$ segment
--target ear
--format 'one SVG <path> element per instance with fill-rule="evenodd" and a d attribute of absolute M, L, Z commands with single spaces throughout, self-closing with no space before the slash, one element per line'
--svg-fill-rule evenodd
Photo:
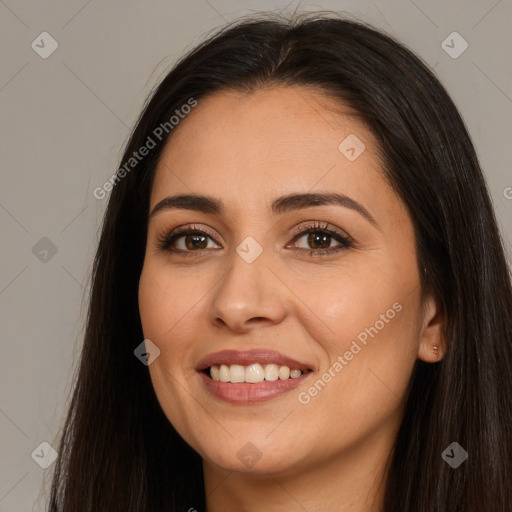
<path fill-rule="evenodd" d="M 446 353 L 447 344 L 444 333 L 445 319 L 443 311 L 434 297 L 430 295 L 425 298 L 422 309 L 423 315 L 420 334 L 420 341 L 418 353 L 418 358 L 424 362 L 433 363 L 441 361 Z"/>

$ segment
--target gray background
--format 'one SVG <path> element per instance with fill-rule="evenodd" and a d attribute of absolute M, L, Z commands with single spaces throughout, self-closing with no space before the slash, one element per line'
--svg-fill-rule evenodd
<path fill-rule="evenodd" d="M 148 93 L 180 55 L 200 42 L 211 30 L 239 16 L 260 10 L 305 11 L 324 9 L 335 10 L 369 22 L 395 36 L 417 52 L 435 71 L 459 107 L 474 141 L 486 175 L 508 251 L 512 237 L 511 111 L 512 107 L 511 39 L 512 5 L 511 0 L 435 1 L 418 0 L 328 1 L 313 4 L 291 0 L 232 0 L 116 1 L 80 0 L 33 2 L 21 0 L 0 0 L 0 149 L 0 222 L 2 249 L 0 277 L 1 360 L 0 365 L 0 512 L 43 511 L 52 467 L 44 470 L 30 456 L 43 441 L 54 444 L 61 425 L 82 340 L 89 276 L 106 199 L 96 200 L 92 192 L 117 170 L 122 147 Z M 441 44 L 455 30 L 470 44 L 467 50 L 455 59 L 448 55 Z M 48 50 L 48 40 L 41 44 L 39 35 L 46 31 L 59 43 L 56 51 L 45 60 L 30 46 L 34 40 Z M 461 48 L 461 40 L 448 41 L 455 51 Z M 55 254 L 41 252 L 54 246 Z"/>

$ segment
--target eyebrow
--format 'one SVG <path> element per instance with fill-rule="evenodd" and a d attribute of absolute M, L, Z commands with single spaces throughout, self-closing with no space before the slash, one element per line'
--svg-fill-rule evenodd
<path fill-rule="evenodd" d="M 274 200 L 270 207 L 270 212 L 275 215 L 282 215 L 286 213 L 316 206 L 333 205 L 340 206 L 354 210 L 376 227 L 379 227 L 374 218 L 365 207 L 353 199 L 345 195 L 336 193 L 297 193 L 280 197 Z M 179 195 L 166 197 L 156 204 L 150 214 L 150 218 L 154 216 L 161 211 L 175 209 L 181 209 L 192 210 L 210 214 L 222 215 L 224 211 L 224 207 L 221 200 L 210 196 L 194 194 L 183 194 Z"/>

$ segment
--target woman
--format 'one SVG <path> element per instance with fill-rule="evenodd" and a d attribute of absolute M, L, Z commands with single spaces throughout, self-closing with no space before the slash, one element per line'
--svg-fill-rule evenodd
<path fill-rule="evenodd" d="M 363 24 L 319 15 L 291 20 L 258 18 L 227 27 L 184 57 L 165 78 L 148 101 L 130 139 L 118 172 L 95 195 L 111 192 L 94 266 L 92 292 L 83 352 L 54 475 L 49 511 L 311 511 L 509 511 L 512 505 L 511 420 L 512 293 L 508 268 L 485 182 L 464 123 L 444 89 L 421 61 L 399 43 Z"/>

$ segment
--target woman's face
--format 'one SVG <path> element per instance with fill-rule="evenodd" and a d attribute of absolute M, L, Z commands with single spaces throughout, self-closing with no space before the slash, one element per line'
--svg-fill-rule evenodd
<path fill-rule="evenodd" d="M 274 87 L 248 94 L 220 91 L 201 101 L 177 128 L 161 156 L 151 194 L 149 223 L 145 259 L 139 286 L 139 307 L 144 334 L 161 352 L 148 368 L 160 405 L 173 426 L 210 466 L 245 472 L 284 474 L 380 448 L 386 454 L 402 418 L 406 390 L 416 358 L 433 362 L 432 343 L 440 341 L 435 304 L 429 300 L 422 314 L 420 310 L 420 285 L 412 222 L 402 202 L 384 180 L 374 138 L 358 119 L 339 113 L 341 106 L 321 93 L 300 88 Z M 191 234 L 179 234 L 174 240 L 168 237 L 184 229 L 196 230 Z M 166 198 L 187 195 L 185 199 L 163 202 Z"/>

